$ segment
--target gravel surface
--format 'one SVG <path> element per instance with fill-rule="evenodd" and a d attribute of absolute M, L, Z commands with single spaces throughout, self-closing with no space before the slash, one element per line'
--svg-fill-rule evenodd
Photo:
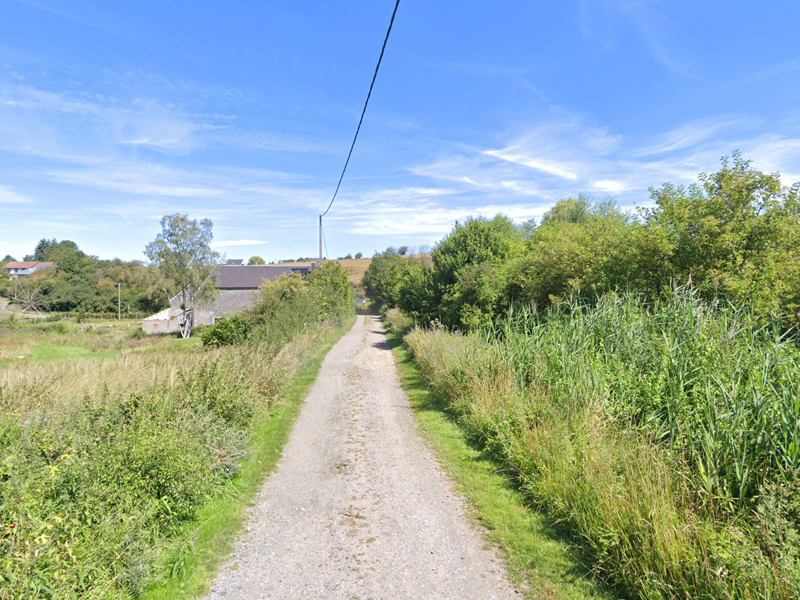
<path fill-rule="evenodd" d="M 418 434 L 406 397 L 401 388 L 382 325 L 376 317 L 360 316 L 355 326 L 328 354 L 297 420 L 278 467 L 259 492 L 249 520 L 229 562 L 222 567 L 207 600 L 328 598 L 333 599 L 466 599 L 519 598 L 502 565 L 476 526 L 466 517 L 462 499 L 458 497 Z"/>

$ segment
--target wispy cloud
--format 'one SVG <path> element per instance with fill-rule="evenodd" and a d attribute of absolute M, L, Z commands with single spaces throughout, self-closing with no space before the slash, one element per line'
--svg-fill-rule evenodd
<path fill-rule="evenodd" d="M 654 32 L 643 16 L 636 16 L 632 19 L 637 26 L 646 45 L 655 59 L 668 70 L 673 73 L 682 77 L 699 78 L 699 75 L 695 73 L 673 56 L 673 54 L 669 51 L 659 35 Z"/>
<path fill-rule="evenodd" d="M 643 205 L 649 202 L 648 188 L 670 181 L 685 184 L 695 181 L 698 173 L 716 170 L 721 157 L 739 148 L 748 157 L 757 158 L 755 167 L 767 171 L 782 171 L 784 185 L 800 179 L 797 167 L 800 163 L 800 130 L 794 131 L 788 126 L 780 127 L 781 133 L 746 135 L 756 129 L 761 121 L 742 115 L 729 115 L 718 118 L 694 120 L 661 134 L 643 138 L 638 144 L 604 128 L 588 126 L 579 116 L 565 114 L 544 124 L 530 128 L 525 133 L 515 132 L 515 139 L 502 150 L 484 150 L 454 145 L 450 151 L 430 163 L 413 167 L 412 173 L 441 181 L 452 190 L 453 201 L 477 210 L 481 199 L 490 199 L 498 205 L 507 205 L 511 199 L 541 212 L 541 206 L 549 207 L 558 199 L 574 195 L 582 191 L 601 196 L 611 194 L 624 206 Z"/>
<path fill-rule="evenodd" d="M 657 137 L 655 143 L 635 151 L 630 154 L 640 157 L 651 156 L 689 148 L 711 139 L 719 139 L 721 133 L 726 130 L 756 127 L 760 121 L 756 119 L 748 118 L 742 115 L 729 115 L 716 118 L 694 120 Z"/>
<path fill-rule="evenodd" d="M 208 176 L 194 175 L 187 171 L 167 168 L 158 164 L 130 162 L 126 163 L 115 163 L 89 168 L 81 168 L 47 171 L 43 175 L 51 180 L 83 187 L 90 187 L 136 195 L 184 198 L 218 198 L 231 195 L 231 190 L 218 182 L 214 185 L 198 184 L 198 180 L 208 182 Z"/>
<path fill-rule="evenodd" d="M 575 180 L 579 177 L 575 172 L 571 170 L 565 165 L 563 165 L 518 151 L 519 146 L 500 150 L 490 150 L 484 151 L 484 154 L 491 156 L 510 162 L 522 165 L 542 172 L 548 174 L 570 180 Z"/>
<path fill-rule="evenodd" d="M 9 187 L 0 185 L 0 204 L 14 204 L 18 205 L 23 204 L 31 204 L 35 201 L 28 196 L 17 192 Z"/>

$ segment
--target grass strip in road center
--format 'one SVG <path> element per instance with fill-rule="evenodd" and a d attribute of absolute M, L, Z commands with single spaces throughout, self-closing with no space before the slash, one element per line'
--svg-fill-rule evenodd
<path fill-rule="evenodd" d="M 217 572 L 217 568 L 229 554 L 233 543 L 247 517 L 246 511 L 268 474 L 274 471 L 308 392 L 316 378 L 324 358 L 332 347 L 355 323 L 355 315 L 340 328 L 334 329 L 319 341 L 315 351 L 306 359 L 284 391 L 282 400 L 264 421 L 254 428 L 252 453 L 242 465 L 241 470 L 225 494 L 206 506 L 200 513 L 197 520 L 200 524 L 190 536 L 185 548 L 178 556 L 170 579 L 150 589 L 142 596 L 142 600 L 173 600 L 181 598 L 196 598 L 207 592 Z"/>
<path fill-rule="evenodd" d="M 489 457 L 478 444 L 473 443 L 444 408 L 420 377 L 409 353 L 398 337 L 389 333 L 389 341 L 400 378 L 422 432 L 433 448 L 439 463 L 454 482 L 457 490 L 466 498 L 473 509 L 473 514 L 488 530 L 488 535 L 502 550 L 511 579 L 527 597 L 566 600 L 574 600 L 591 598 L 609 600 L 616 597 L 612 592 L 595 582 L 580 559 L 579 553 L 551 519 L 528 506 L 522 493 L 517 490 L 513 479 L 503 467 Z"/>

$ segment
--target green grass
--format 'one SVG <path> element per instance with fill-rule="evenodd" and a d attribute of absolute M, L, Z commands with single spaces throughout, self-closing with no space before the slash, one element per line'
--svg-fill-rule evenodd
<path fill-rule="evenodd" d="M 324 358 L 331 348 L 354 323 L 354 316 L 341 328 L 332 332 L 321 341 L 315 353 L 308 357 L 286 389 L 282 399 L 261 424 L 254 429 L 252 454 L 242 465 L 240 473 L 228 488 L 227 493 L 205 507 L 200 513 L 197 520 L 200 524 L 190 535 L 191 542 L 179 553 L 174 566 L 175 576 L 165 582 L 152 587 L 142 596 L 142 600 L 173 600 L 177 598 L 195 598 L 207 592 L 217 572 L 219 566 L 230 552 L 233 543 L 246 518 L 246 507 L 251 504 L 259 488 L 269 473 L 274 470 L 310 387 L 314 383 Z"/>
<path fill-rule="evenodd" d="M 587 598 L 610 599 L 616 596 L 592 578 L 582 561 L 579 552 L 550 518 L 528 506 L 522 493 L 517 489 L 511 474 L 476 444 L 471 441 L 421 379 L 408 352 L 396 336 L 390 335 L 389 339 L 400 377 L 422 431 L 433 447 L 440 463 L 472 506 L 476 517 L 489 530 L 489 537 L 500 546 L 505 556 L 511 577 L 527 597 L 565 600 Z"/>
<path fill-rule="evenodd" d="M 112 350 L 95 352 L 88 348 L 82 346 L 68 345 L 38 345 L 33 348 L 31 359 L 38 361 L 67 360 L 105 360 L 120 357 L 121 351 Z"/>

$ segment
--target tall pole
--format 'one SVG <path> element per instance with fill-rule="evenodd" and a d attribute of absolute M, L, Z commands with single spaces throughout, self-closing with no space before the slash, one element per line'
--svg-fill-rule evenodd
<path fill-rule="evenodd" d="M 121 282 L 118 282 L 118 320 L 121 320 Z"/>
<path fill-rule="evenodd" d="M 321 266 L 323 258 L 323 252 L 322 229 L 322 214 L 319 217 L 319 266 Z"/>

